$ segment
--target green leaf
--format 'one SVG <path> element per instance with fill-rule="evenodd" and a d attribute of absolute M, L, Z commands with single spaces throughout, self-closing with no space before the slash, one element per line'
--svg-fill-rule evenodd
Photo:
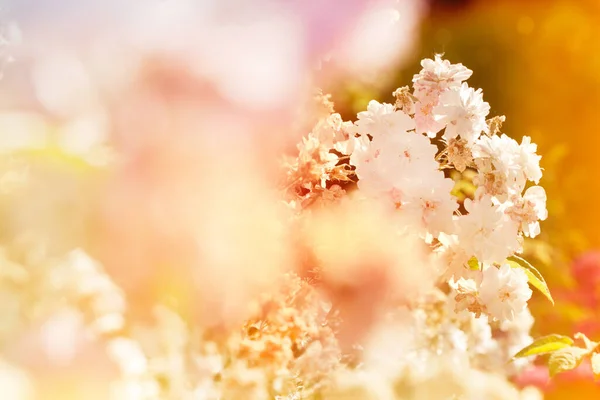
<path fill-rule="evenodd" d="M 519 268 L 523 270 L 526 274 L 528 278 L 529 284 L 536 288 L 538 290 L 554 305 L 554 301 L 550 293 L 548 286 L 540 272 L 528 262 L 522 258 L 517 256 L 513 256 L 507 260 L 510 266 L 514 268 Z"/>
<path fill-rule="evenodd" d="M 574 343 L 572 339 L 566 336 L 553 334 L 536 339 L 533 343 L 519 351 L 514 357 L 515 358 L 527 357 L 530 356 L 551 353 L 570 346 Z"/>
<path fill-rule="evenodd" d="M 581 363 L 584 358 L 590 354 L 589 350 L 576 347 L 571 346 L 560 349 L 551 354 L 550 358 L 548 360 L 548 365 L 551 378 L 552 377 L 559 373 L 575 369 Z"/>

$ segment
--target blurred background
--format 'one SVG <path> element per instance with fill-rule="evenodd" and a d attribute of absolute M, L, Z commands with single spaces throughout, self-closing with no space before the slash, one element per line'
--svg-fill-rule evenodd
<path fill-rule="evenodd" d="M 187 265 L 195 256 L 181 237 L 201 215 L 190 213 L 191 203 L 213 204 L 190 188 L 189 182 L 198 182 L 199 163 L 219 159 L 219 166 L 233 170 L 244 161 L 256 166 L 265 182 L 272 179 L 268 162 L 293 147 L 307 125 L 297 123 L 297 113 L 311 93 L 305 89 L 313 84 L 331 94 L 336 110 L 349 120 L 373 98 L 391 102 L 393 89 L 409 84 L 421 60 L 442 52 L 452 63 L 462 63 L 474 71 L 469 85 L 482 88 L 493 115 L 507 115 L 503 131 L 515 137 L 531 136 L 541 155 L 550 218 L 542 224 L 543 237 L 527 243 L 527 250 L 547 278 L 557 303 L 554 308 L 534 298 L 535 334 L 584 332 L 594 339 L 600 339 L 600 188 L 598 156 L 600 141 L 600 2 L 596 0 L 519 0 L 277 1 L 161 0 L 151 1 L 1 0 L 0 5 L 0 148 L 3 152 L 0 190 L 18 194 L 2 197 L 0 238 L 12 248 L 34 237 L 50 237 L 43 251 L 54 255 L 79 245 L 102 262 L 118 283 L 141 298 L 177 294 L 181 297 L 190 296 L 185 278 L 174 279 L 168 273 L 173 265 Z M 589 366 L 585 366 L 548 384 L 546 371 L 534 369 L 522 379 L 546 389 L 548 399 L 564 399 L 567 395 L 598 399 L 600 388 L 594 383 Z M 12 192 L 26 174 L 38 183 L 24 192 Z M 243 146 L 252 146 L 251 154 L 242 153 Z M 117 157 L 114 167 L 104 168 Z M 155 204 L 169 205 L 157 210 Z"/>

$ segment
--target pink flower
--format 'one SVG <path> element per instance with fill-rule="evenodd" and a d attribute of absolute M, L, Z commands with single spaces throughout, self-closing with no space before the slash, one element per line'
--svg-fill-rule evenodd
<path fill-rule="evenodd" d="M 543 391 L 546 391 L 552 384 L 549 378 L 549 374 L 547 366 L 533 365 L 522 372 L 515 378 L 514 382 L 518 387 L 523 388 L 529 386 L 534 386 L 538 388 Z"/>
<path fill-rule="evenodd" d="M 591 251 L 586 253 L 585 253 L 576 259 L 573 263 L 571 269 L 574 277 L 580 287 L 591 292 L 595 289 L 600 282 L 600 251 Z"/>

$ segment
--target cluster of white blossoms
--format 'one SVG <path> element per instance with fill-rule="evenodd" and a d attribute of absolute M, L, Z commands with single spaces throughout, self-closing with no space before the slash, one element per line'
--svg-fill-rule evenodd
<path fill-rule="evenodd" d="M 403 228 L 419 234 L 443 259 L 447 269 L 444 275 L 461 300 L 457 304 L 457 311 L 467 310 L 501 322 L 513 320 L 517 315 L 525 311 L 532 292 L 529 288 L 527 275 L 521 268 L 513 268 L 506 260 L 522 251 L 523 237 L 534 237 L 540 233 L 539 221 L 547 217 L 545 191 L 538 183 L 542 175 L 537 148 L 527 136 L 520 143 L 499 132 L 505 117 L 497 117 L 486 120 L 491 106 L 483 100 L 481 89 L 475 90 L 465 83 L 473 72 L 460 64 L 453 64 L 437 55 L 434 59 L 422 60 L 422 69 L 413 79 L 413 91 L 406 87 L 396 90 L 396 104 L 370 101 L 366 111 L 359 112 L 355 123 L 343 122 L 337 113 L 329 117 L 329 129 L 320 128 L 311 133 L 313 142 L 319 141 L 321 152 L 329 157 L 326 166 L 331 170 L 347 157 L 356 177 L 360 196 L 379 200 L 402 216 Z M 451 169 L 462 173 L 467 169 L 475 171 L 476 192 L 461 204 L 452 193 L 456 183 L 447 173 Z"/>
<path fill-rule="evenodd" d="M 519 350 L 530 344 L 533 318 L 527 306 L 534 286 L 549 298 L 542 276 L 520 256 L 525 237 L 535 237 L 547 215 L 536 146 L 526 136 L 520 144 L 500 132 L 503 117 L 487 118 L 490 108 L 480 92 L 465 84 L 472 71 L 436 57 L 422 62 L 423 70 L 413 78 L 414 86 L 396 89 L 394 104 L 371 101 L 354 122 L 344 120 L 321 94 L 323 108 L 312 131 L 298 144 L 298 153 L 284 165 L 284 182 L 273 198 L 255 195 L 273 189 L 251 183 L 251 174 L 227 168 L 228 183 L 201 197 L 227 190 L 230 196 L 214 198 L 181 236 L 175 234 L 179 226 L 169 213 L 169 234 L 200 249 L 183 258 L 191 270 L 171 265 L 159 274 L 150 265 L 143 275 L 155 273 L 161 282 L 165 273 L 164 291 L 137 287 L 123 270 L 111 266 L 112 257 L 85 242 L 75 222 L 93 217 L 67 206 L 82 201 L 83 189 L 74 191 L 61 174 L 52 180 L 48 168 L 34 168 L 34 162 L 9 163 L 7 171 L 0 170 L 5 221 L 0 249 L 0 293 L 4 307 L 0 344 L 13 351 L 0 353 L 0 379 L 16 399 L 31 399 L 45 390 L 43 376 L 35 375 L 37 358 L 48 358 L 51 365 L 74 362 L 78 353 L 101 349 L 87 374 L 108 376 L 96 398 L 154 400 L 166 399 L 223 400 L 375 399 L 379 400 L 480 399 L 539 400 L 539 392 L 520 390 L 509 381 L 531 362 L 526 358 L 508 362 Z M 30 341 L 41 342 L 42 351 L 33 357 L 22 349 L 31 332 L 37 332 Z M 208 163 L 207 182 L 221 182 L 221 166 Z M 459 198 L 456 188 L 470 178 L 475 189 Z M 166 253 L 180 251 L 174 241 L 164 245 Z M 46 194 L 49 181 L 57 198 L 54 204 Z M 119 258 L 125 246 L 111 241 Z M 184 190 L 185 206 L 197 203 Z M 244 219 L 250 208 L 254 218 Z"/>
<path fill-rule="evenodd" d="M 409 307 L 411 332 L 410 348 L 396 355 L 395 363 L 409 367 L 412 374 L 436 364 L 440 357 L 454 368 L 472 368 L 511 376 L 529 363 L 526 358 L 507 363 L 515 353 L 532 342 L 529 331 L 534 321 L 526 304 L 532 295 L 530 284 L 549 297 L 543 278 L 529 263 L 519 257 L 526 237 L 532 238 L 540 234 L 540 222 L 547 218 L 545 190 L 538 184 L 542 175 L 537 147 L 527 136 L 519 143 L 501 132 L 504 116 L 488 118 L 490 107 L 483 99 L 482 90 L 470 88 L 466 82 L 473 72 L 460 64 L 452 64 L 437 54 L 434 59 L 422 60 L 422 70 L 413 77 L 413 88 L 403 87 L 394 92 L 395 104 L 370 101 L 366 111 L 359 112 L 355 122 L 346 121 L 332 111 L 320 120 L 316 127 L 299 147 L 301 155 L 309 149 L 319 149 L 321 169 L 294 181 L 297 185 L 288 203 L 299 213 L 319 200 L 339 202 L 345 195 L 377 202 L 387 209 L 398 230 L 420 238 L 429 247 L 441 266 L 438 285 L 441 295 L 418 300 L 416 308 Z M 470 175 L 474 190 L 462 200 L 455 196 L 456 187 Z M 300 157 L 293 171 L 298 171 L 303 164 Z M 388 346 L 382 345 L 382 353 L 390 352 Z"/>

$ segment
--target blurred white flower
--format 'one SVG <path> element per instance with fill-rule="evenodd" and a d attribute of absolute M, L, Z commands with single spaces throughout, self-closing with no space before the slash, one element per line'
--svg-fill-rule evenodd
<path fill-rule="evenodd" d="M 0 384 L 2 388 L 2 396 L 7 399 L 14 400 L 32 400 L 36 398 L 34 388 L 34 382 L 30 376 L 25 372 L 12 365 L 8 364 L 5 360 L 0 359 Z"/>

